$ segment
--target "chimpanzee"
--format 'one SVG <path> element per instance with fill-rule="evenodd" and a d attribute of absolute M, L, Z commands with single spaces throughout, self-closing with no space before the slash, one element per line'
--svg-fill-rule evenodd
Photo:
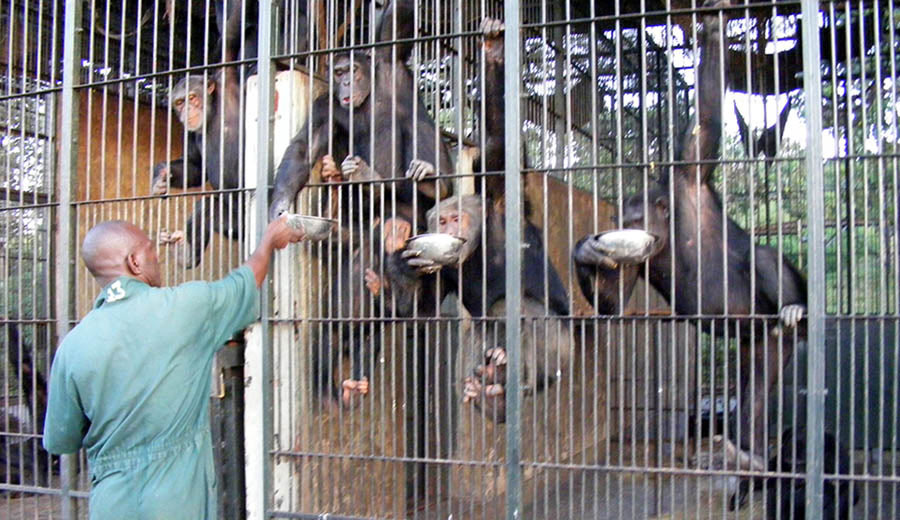
<path fill-rule="evenodd" d="M 24 395 L 23 403 L 30 416 L 30 424 L 24 423 L 24 415 L 15 412 L 21 408 L 9 407 L 0 419 L 6 424 L 6 431 L 12 433 L 29 433 L 40 434 L 43 430 L 43 421 L 46 411 L 48 394 L 46 378 L 36 364 L 31 354 L 33 347 L 20 337 L 18 327 L 12 323 L 7 323 L 7 357 L 11 371 L 19 381 Z M 0 478 L 4 483 L 19 484 L 32 484 L 48 485 L 51 474 L 59 474 L 58 459 L 52 457 L 43 447 L 38 438 L 24 436 L 17 440 L 7 438 L 0 442 Z"/>
<path fill-rule="evenodd" d="M 185 157 L 168 162 L 161 162 L 154 166 L 152 193 L 158 195 L 167 193 L 169 186 L 192 188 L 202 186 L 206 180 L 216 190 L 238 189 L 241 183 L 243 146 L 241 141 L 242 129 L 240 112 L 242 88 L 238 78 L 237 67 L 225 66 L 214 76 L 189 75 L 177 83 L 171 92 L 172 106 L 188 133 Z M 187 220 L 186 243 L 186 258 L 178 257 L 190 267 L 196 266 L 200 261 L 213 229 L 233 238 L 238 238 L 243 227 L 241 221 L 242 200 L 239 194 L 214 194 L 203 199 L 195 208 L 194 214 Z M 242 0 L 233 0 L 232 9 L 225 28 L 225 61 L 236 60 L 243 41 L 241 18 Z M 217 209 L 221 203 L 226 214 L 220 215 Z M 163 241 L 169 241 L 171 235 L 163 234 Z"/>
<path fill-rule="evenodd" d="M 684 161 L 675 166 L 673 176 L 666 175 L 649 187 L 646 194 L 634 194 L 625 202 L 621 225 L 626 228 L 644 228 L 659 239 L 648 261 L 648 282 L 673 306 L 675 315 L 719 317 L 715 320 L 701 320 L 705 331 L 716 321 L 715 333 L 720 336 L 740 336 L 742 396 L 749 396 L 751 382 L 756 390 L 751 398 L 741 398 L 741 446 L 765 453 L 766 442 L 764 408 L 768 392 L 778 381 L 779 359 L 787 364 L 793 349 L 790 341 L 784 341 L 783 357 L 778 355 L 780 327 L 769 327 L 769 335 L 760 332 L 765 320 L 754 320 L 751 328 L 748 315 L 780 315 L 783 325 L 795 328 L 805 312 L 806 282 L 801 273 L 774 249 L 753 244 L 748 234 L 729 218 L 725 225 L 721 202 L 709 179 L 715 167 L 721 131 L 722 68 L 728 70 L 722 55 L 722 27 L 718 14 L 707 14 L 701 36 L 702 57 L 697 82 L 698 125 L 686 137 L 680 154 Z M 573 255 L 579 284 L 585 296 L 600 314 L 613 314 L 622 311 L 618 300 L 620 271 L 612 260 L 602 253 L 594 237 L 588 236 L 577 242 Z M 637 277 L 644 274 L 643 269 L 631 266 L 620 270 L 626 299 L 630 295 Z M 716 7 L 728 6 L 728 1 L 718 1 Z M 670 218 L 675 234 L 670 237 Z M 754 334 L 756 347 L 749 341 Z"/>
<path fill-rule="evenodd" d="M 410 233 L 411 225 L 407 217 L 390 218 L 382 224 L 379 219 L 372 223 L 371 242 L 367 239 L 354 239 L 353 248 L 344 243 L 332 248 L 332 258 L 338 271 L 330 287 L 331 296 L 330 305 L 333 318 L 352 319 L 338 323 L 324 323 L 314 328 L 315 344 L 312 348 L 313 368 L 312 378 L 314 395 L 323 398 L 324 404 L 339 403 L 347 408 L 357 404 L 356 396 L 366 396 L 369 392 L 369 382 L 374 364 L 379 355 L 381 347 L 381 323 L 360 323 L 355 320 L 382 316 L 382 312 L 377 297 L 381 289 L 381 282 L 377 274 L 381 263 L 382 239 L 385 255 L 391 255 L 401 247 Z M 334 375 L 340 351 L 348 351 L 350 355 L 350 376 L 342 380 L 339 387 L 335 384 Z M 345 255 L 341 262 L 337 261 L 338 248 Z"/>
<path fill-rule="evenodd" d="M 331 316 L 352 319 L 343 325 L 340 334 L 325 326 L 314 349 L 313 388 L 317 396 L 340 397 L 343 404 L 351 404 L 353 395 L 366 395 L 372 358 L 377 357 L 380 346 L 379 327 L 351 321 L 380 316 L 379 303 L 368 299 L 366 269 L 377 269 L 381 254 L 371 264 L 372 252 L 379 249 L 378 222 L 370 222 L 371 215 L 384 215 L 383 233 L 390 234 L 394 226 L 403 227 L 406 236 L 424 227 L 425 212 L 437 198 L 448 194 L 447 180 L 432 178 L 439 173 L 451 173 L 450 157 L 442 140 L 435 143 L 436 127 L 420 99 L 415 105 L 413 76 L 404 63 L 412 52 L 412 43 L 407 41 L 392 47 L 379 46 L 371 54 L 362 52 L 337 57 L 332 70 L 336 84 L 334 99 L 328 95 L 317 98 L 311 109 L 311 118 L 291 142 L 278 169 L 270 212 L 272 218 L 286 209 L 309 179 L 310 166 L 321 158 L 323 181 L 332 184 L 331 207 L 341 209 L 344 238 L 330 258 L 340 258 L 340 283 L 336 280 L 331 283 Z M 406 0 L 389 4 L 378 25 L 378 42 L 413 37 L 415 2 Z M 351 377 L 341 383 L 341 390 L 335 388 L 332 373 L 336 362 L 340 335 L 351 354 Z M 341 201 L 343 181 L 363 182 L 364 190 L 355 190 L 361 185 L 345 185 L 348 195 L 358 193 L 361 199 Z M 386 250 L 390 253 L 391 242 L 385 239 Z M 335 157 L 346 157 L 338 166 Z M 385 208 L 377 207 L 383 199 Z"/>
<path fill-rule="evenodd" d="M 751 142 L 753 137 L 735 101 L 734 106 L 734 110 L 738 125 L 740 138 L 747 157 L 751 158 L 762 152 L 766 158 L 772 158 L 776 156 L 778 144 L 777 135 L 783 136 L 785 131 L 785 125 L 790 113 L 791 105 L 789 99 L 779 114 L 779 123 L 764 129 L 753 144 L 753 153 L 751 153 Z"/>
<path fill-rule="evenodd" d="M 398 250 L 392 254 L 386 248 L 385 277 L 383 281 L 373 272 L 366 273 L 370 289 L 389 291 L 396 316 L 411 316 L 416 302 L 419 316 L 428 317 L 436 314 L 441 301 L 448 293 L 460 291 L 458 298 L 473 318 L 505 317 L 505 234 L 502 176 L 490 176 L 483 187 L 484 198 L 475 195 L 450 197 L 427 213 L 428 230 L 456 235 L 466 239 L 460 254 L 461 271 L 454 267 L 442 268 L 404 248 L 407 235 L 399 234 L 393 238 Z M 523 265 L 524 297 L 521 314 L 526 318 L 523 343 L 525 391 L 530 393 L 551 384 L 569 364 L 568 331 L 567 326 L 549 327 L 545 315 L 568 315 L 568 296 L 553 266 L 546 263 L 547 278 L 545 283 L 545 255 L 540 232 L 526 219 L 524 230 Z M 490 101 L 484 117 L 485 138 L 481 158 L 484 171 L 501 172 L 505 170 L 504 114 L 502 101 L 504 80 L 502 22 L 487 18 L 481 24 L 484 41 L 485 58 L 484 97 Z M 488 320 L 487 326 L 478 336 L 483 345 L 477 364 L 463 382 L 463 401 L 470 401 L 490 419 L 499 423 L 505 422 L 506 350 L 495 342 L 506 337 L 501 320 Z M 544 306 L 546 282 L 549 301 Z"/>
<path fill-rule="evenodd" d="M 773 477 L 748 479 L 741 481 L 737 492 L 732 498 L 730 509 L 735 510 L 743 506 L 751 488 L 760 489 L 765 485 L 767 489 L 767 516 L 768 520 L 785 519 L 804 519 L 806 509 L 805 478 Z M 802 428 L 795 431 L 789 427 L 781 436 L 782 447 L 779 454 L 773 455 L 769 460 L 768 471 L 773 472 L 801 474 L 806 473 L 806 433 Z M 853 506 L 859 501 L 858 489 L 852 489 L 847 480 L 829 478 L 825 480 L 822 505 L 822 518 L 848 520 Z M 824 472 L 841 476 L 851 474 L 851 468 L 848 449 L 841 444 L 833 434 L 827 431 L 824 434 Z"/>
<path fill-rule="evenodd" d="M 457 296 L 473 318 L 505 316 L 505 236 L 504 217 L 498 202 L 476 195 L 452 196 L 427 212 L 428 231 L 451 234 L 465 239 L 458 259 L 462 268 L 441 266 L 404 247 L 387 257 L 385 268 L 386 283 L 393 292 L 397 315 L 410 316 L 417 298 L 421 316 L 430 316 L 447 293 L 460 291 Z M 547 314 L 564 316 L 569 312 L 568 297 L 560 279 L 552 265 L 546 264 L 547 275 L 545 279 L 545 254 L 539 230 L 526 221 L 524 229 L 523 258 L 523 317 L 530 318 L 523 328 L 524 392 L 538 391 L 554 382 L 569 365 L 570 357 L 567 328 L 564 324 L 557 327 L 549 326 L 544 318 Z M 505 348 L 492 342 L 505 337 L 501 326 L 487 334 L 480 363 L 464 381 L 463 396 L 485 412 L 488 417 L 498 423 L 505 422 Z"/>
<path fill-rule="evenodd" d="M 359 51 L 336 57 L 333 67 L 334 100 L 327 94 L 315 99 L 310 111 L 310 118 L 289 145 L 278 168 L 269 212 L 271 219 L 286 210 L 309 179 L 311 166 L 328 153 L 330 144 L 335 149 L 331 155 L 352 153 L 341 162 L 341 174 L 336 180 L 366 181 L 384 179 L 387 188 L 396 191 L 398 203 L 412 204 L 415 187 L 426 197 L 417 206 L 423 210 L 431 205 L 434 198 L 446 195 L 448 188 L 446 179 L 431 180 L 435 174 L 452 174 L 450 156 L 442 140 L 435 142 L 436 128 L 421 99 L 414 103 L 414 79 L 405 62 L 413 50 L 411 41 L 392 46 L 377 46 L 371 53 Z M 392 1 L 382 17 L 377 33 L 379 42 L 412 38 L 414 30 L 414 11 L 416 3 L 410 0 Z M 406 177 L 412 181 L 391 181 Z"/>

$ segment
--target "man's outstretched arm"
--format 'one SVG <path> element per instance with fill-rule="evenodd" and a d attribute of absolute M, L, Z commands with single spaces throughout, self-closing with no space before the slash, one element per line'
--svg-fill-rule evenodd
<path fill-rule="evenodd" d="M 287 224 L 287 215 L 283 215 L 270 222 L 259 244 L 256 249 L 245 263 L 254 273 L 257 287 L 261 286 L 266 276 L 269 266 L 271 256 L 274 251 L 282 249 L 291 243 L 300 242 L 305 236 L 304 231 L 296 229 Z"/>

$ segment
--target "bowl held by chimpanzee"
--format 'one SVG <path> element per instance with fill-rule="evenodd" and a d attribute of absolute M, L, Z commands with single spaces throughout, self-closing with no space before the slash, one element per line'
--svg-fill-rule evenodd
<path fill-rule="evenodd" d="M 418 252 L 417 257 L 430 260 L 442 266 L 450 266 L 458 264 L 460 251 L 466 239 L 449 234 L 443 233 L 426 233 L 410 237 L 406 244 L 406 249 L 410 251 L 414 251 Z"/>
<path fill-rule="evenodd" d="M 333 219 L 313 216 L 294 214 L 288 214 L 287 222 L 292 228 L 305 231 L 305 240 L 316 241 L 320 241 L 328 238 L 338 222 Z"/>
<path fill-rule="evenodd" d="M 594 244 L 604 254 L 613 260 L 621 264 L 639 264 L 647 260 L 654 251 L 658 238 L 653 234 L 641 229 L 620 229 L 603 232 L 594 237 Z"/>

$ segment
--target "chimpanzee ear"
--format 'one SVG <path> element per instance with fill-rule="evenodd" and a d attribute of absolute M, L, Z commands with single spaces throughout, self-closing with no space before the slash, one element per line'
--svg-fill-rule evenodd
<path fill-rule="evenodd" d="M 208 94 L 212 94 L 214 92 L 216 85 L 215 81 L 209 81 L 207 84 L 207 92 Z"/>
<path fill-rule="evenodd" d="M 656 207 L 659 212 L 663 213 L 666 218 L 669 216 L 669 206 L 668 199 L 667 195 L 660 195 L 655 199 L 654 203 Z"/>

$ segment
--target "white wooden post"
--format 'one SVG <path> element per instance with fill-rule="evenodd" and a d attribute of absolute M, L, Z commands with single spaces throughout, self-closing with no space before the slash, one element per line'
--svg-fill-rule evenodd
<path fill-rule="evenodd" d="M 308 371 L 305 356 L 300 355 L 303 345 L 295 345 L 295 325 L 291 323 L 276 323 L 272 325 L 273 337 L 273 435 L 276 450 L 291 450 L 300 434 L 299 421 L 305 416 L 303 395 L 307 395 Z M 247 518 L 253 520 L 264 519 L 265 498 L 263 494 L 263 462 L 268 453 L 263 438 L 262 425 L 268 411 L 263 409 L 262 352 L 264 341 L 258 324 L 251 326 L 246 335 L 244 421 L 245 425 Z M 303 72 L 293 70 L 276 73 L 275 84 L 273 144 L 273 164 L 278 165 L 289 143 L 306 122 L 311 98 L 309 77 Z M 310 270 L 301 268 L 308 255 L 306 245 L 296 245 L 277 253 L 270 274 L 273 281 L 273 316 L 308 316 L 308 292 L 298 289 L 305 287 Z M 294 507 L 300 488 L 292 461 L 275 459 L 272 465 L 273 502 L 277 508 Z M 245 125 L 245 158 L 256 157 L 258 115 L 256 106 L 248 102 Z M 256 161 L 245 160 L 245 187 L 256 187 Z M 248 230 L 254 230 L 256 209 L 252 190 L 246 213 Z M 256 99 L 258 86 L 257 77 L 252 75 L 247 82 L 247 99 Z M 255 233 L 248 232 L 246 257 L 255 247 Z"/>

